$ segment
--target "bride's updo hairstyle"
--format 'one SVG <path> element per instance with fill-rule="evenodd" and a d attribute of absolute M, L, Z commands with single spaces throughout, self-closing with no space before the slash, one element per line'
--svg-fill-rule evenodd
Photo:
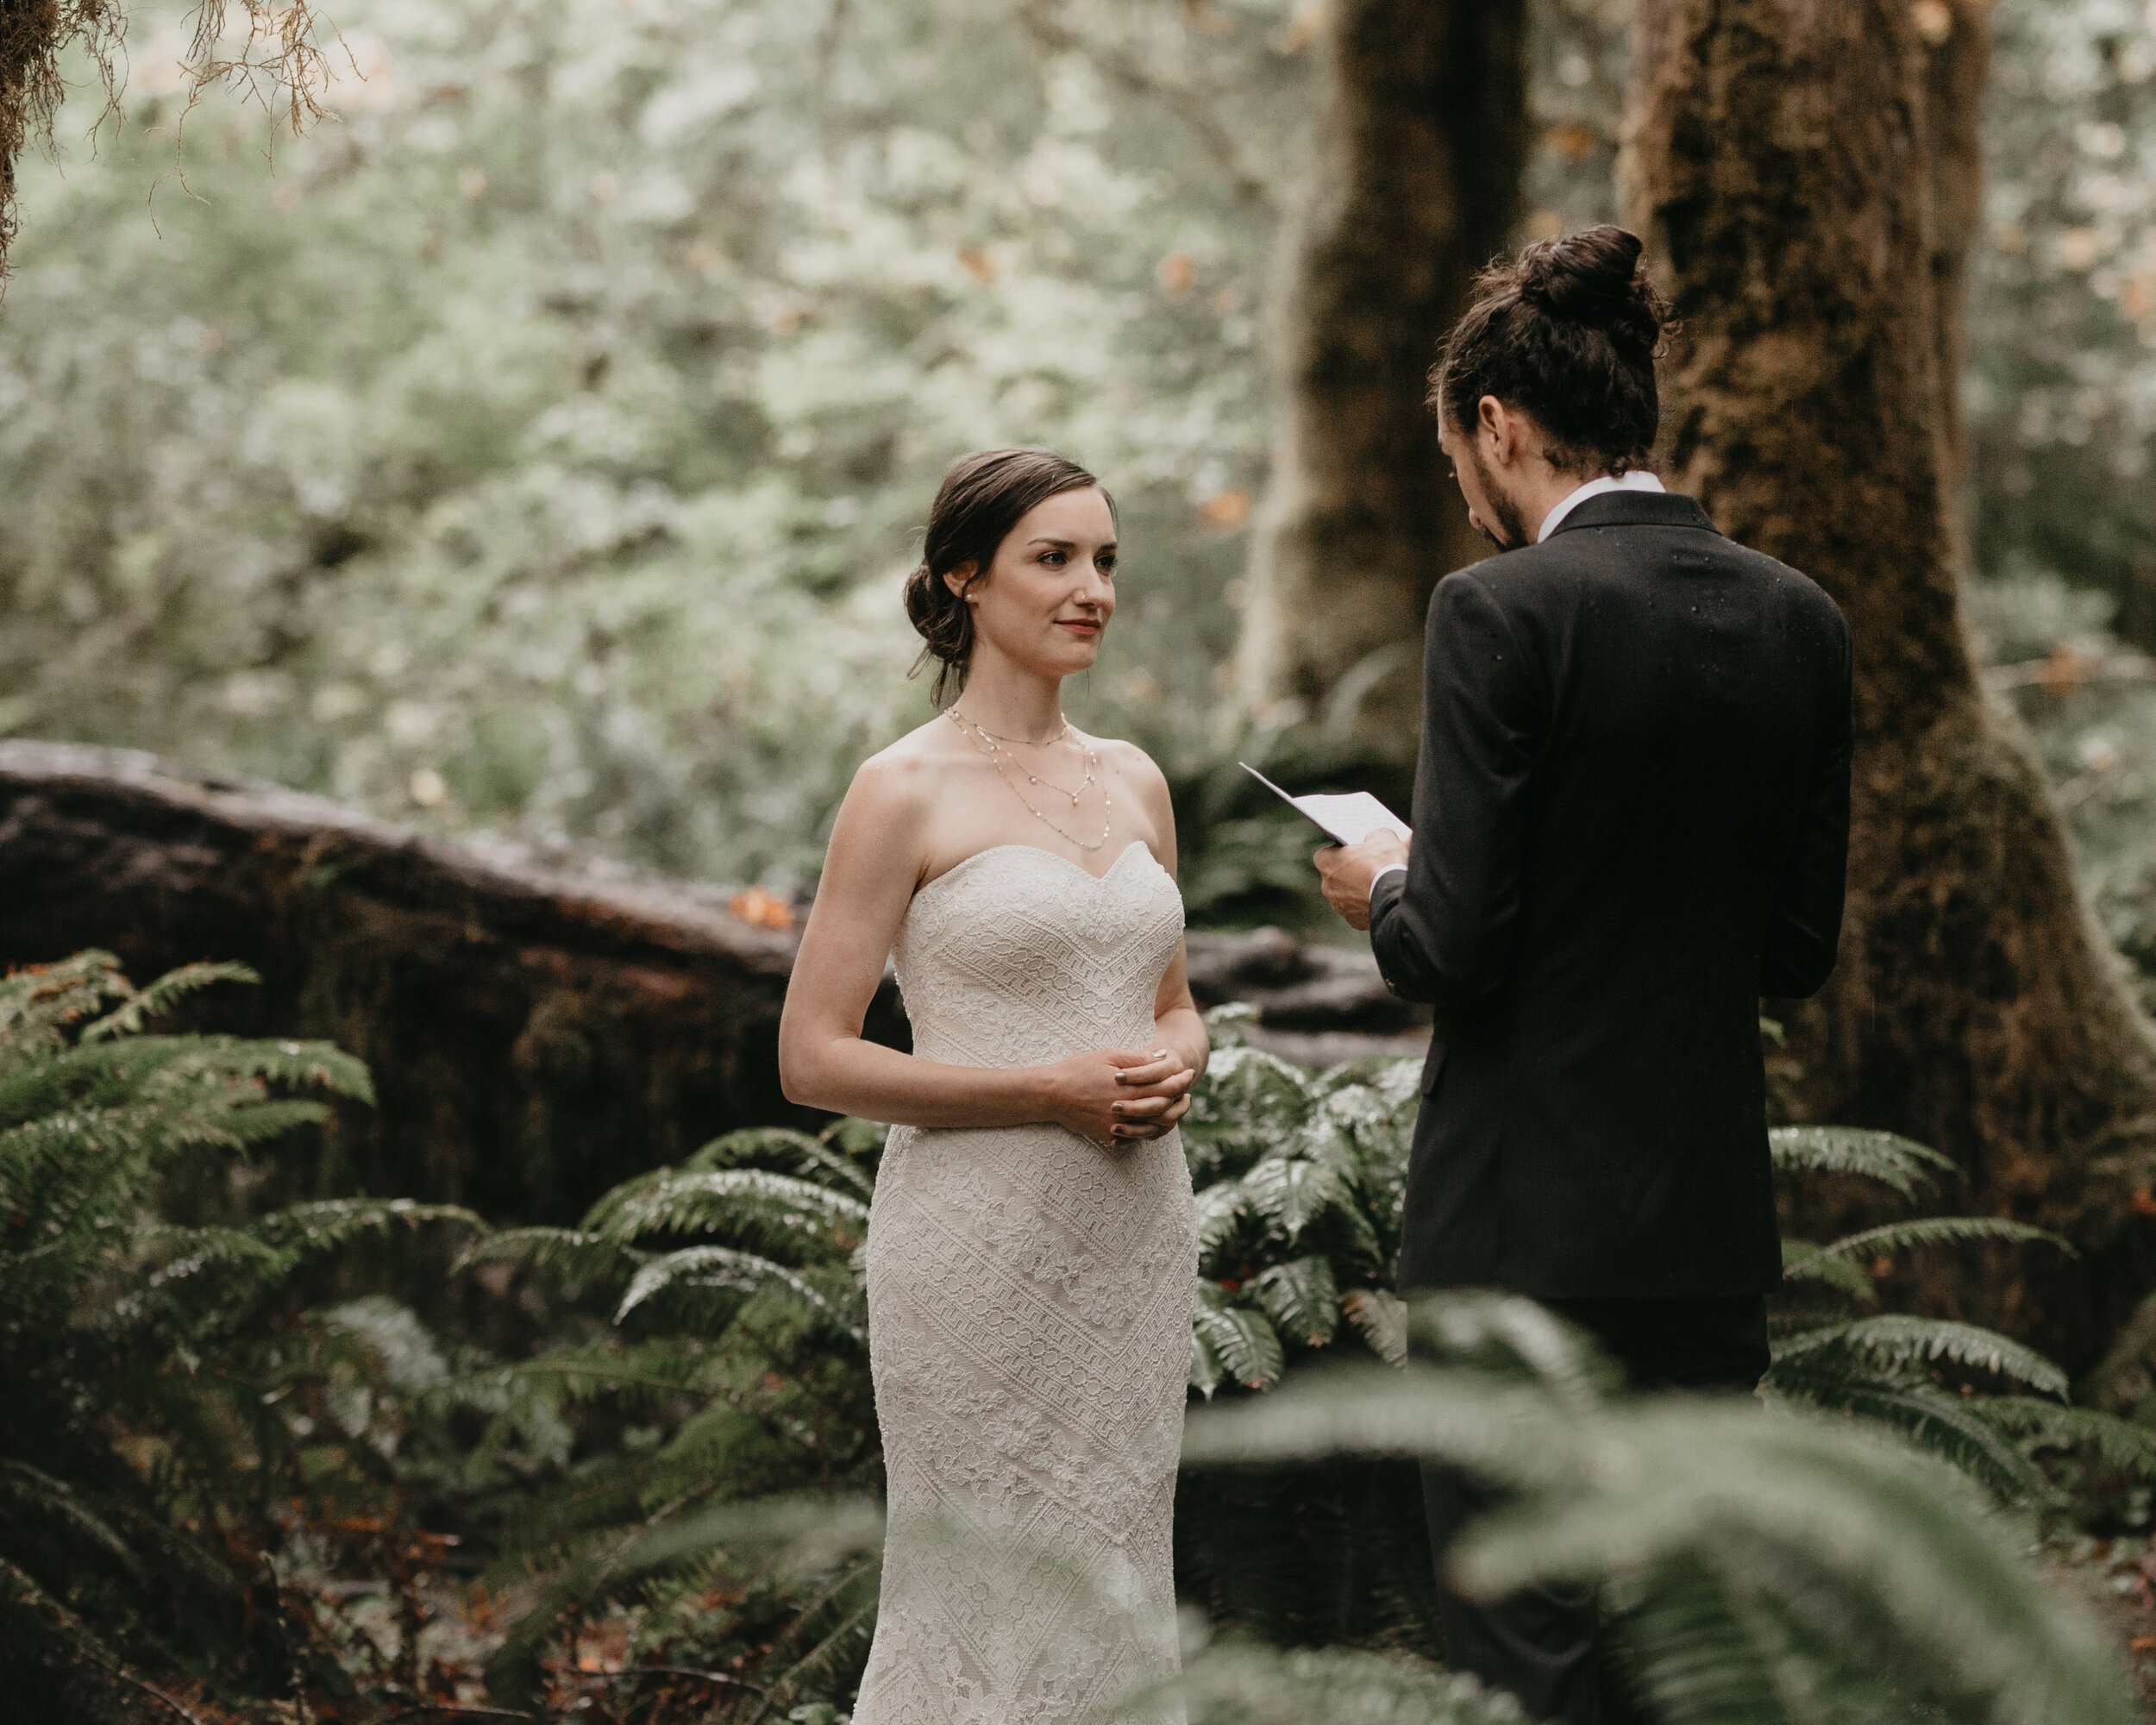
<path fill-rule="evenodd" d="M 972 608 L 944 578 L 971 565 L 964 590 L 986 575 L 1002 542 L 1028 511 L 1053 495 L 1077 489 L 1100 488 L 1113 515 L 1114 502 L 1091 473 L 1051 451 L 1031 448 L 1006 448 L 970 453 L 952 464 L 937 494 L 925 532 L 923 559 L 906 580 L 905 602 L 909 618 L 925 644 L 908 674 L 918 675 L 931 659 L 938 665 L 931 698 L 939 710 L 964 690 L 975 642 Z"/>
<path fill-rule="evenodd" d="M 1492 396 L 1529 414 L 1546 435 L 1548 456 L 1562 471 L 1622 474 L 1649 461 L 1660 421 L 1655 364 L 1675 326 L 1668 305 L 1640 266 L 1643 242 L 1626 229 L 1607 224 L 1528 247 L 1514 261 L 1494 264 L 1478 277 L 1470 306 L 1449 334 L 1431 377 L 1430 404 L 1458 434 L 1473 436 L 1482 397 Z"/>

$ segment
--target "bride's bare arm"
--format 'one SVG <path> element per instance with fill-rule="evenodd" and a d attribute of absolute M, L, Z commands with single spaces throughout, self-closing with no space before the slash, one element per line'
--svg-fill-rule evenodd
<path fill-rule="evenodd" d="M 1053 1122 L 1091 1138 L 1153 1137 L 1163 1128 L 1156 1121 L 1119 1114 L 1121 1107 L 1142 1108 L 1152 1088 L 1119 1084 L 1119 1074 L 1148 1063 L 1149 1051 L 1095 1051 L 1049 1065 L 1012 1069 L 962 1067 L 929 1061 L 866 1041 L 862 1034 L 865 1016 L 922 871 L 934 768 L 906 756 L 884 756 L 863 764 L 839 811 L 816 900 L 797 956 L 781 1019 L 779 1051 L 782 1090 L 794 1103 L 899 1125 L 952 1128 Z"/>

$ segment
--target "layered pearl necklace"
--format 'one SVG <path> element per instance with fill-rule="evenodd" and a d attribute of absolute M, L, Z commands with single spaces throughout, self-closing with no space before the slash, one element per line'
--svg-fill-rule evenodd
<path fill-rule="evenodd" d="M 1080 741 L 1086 764 L 1085 781 L 1073 792 L 1035 775 L 1003 745 L 1016 743 L 1035 748 L 1048 748 L 1075 735 L 1066 718 L 1057 734 L 1046 743 L 1000 737 L 964 715 L 954 706 L 945 712 L 979 751 L 988 758 L 1000 778 L 1025 807 L 1052 831 L 1083 851 L 1096 852 L 1105 845 L 1112 825 L 1112 805 L 1104 782 L 1100 780 L 1098 757 L 1090 743 Z M 1089 842 L 1068 831 L 1033 804 L 1004 769 L 1006 760 L 1023 775 L 1032 787 L 1044 787 L 1059 795 L 1068 796 L 1075 812 L 1086 788 L 1101 782 L 1105 822 L 1100 837 Z"/>

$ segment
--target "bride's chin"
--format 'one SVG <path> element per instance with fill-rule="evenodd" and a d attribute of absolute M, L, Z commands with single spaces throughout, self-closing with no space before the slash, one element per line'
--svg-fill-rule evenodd
<path fill-rule="evenodd" d="M 1081 673 L 1093 668 L 1099 656 L 1099 642 L 1097 638 L 1044 655 L 1037 668 L 1054 675 L 1067 676 Z"/>

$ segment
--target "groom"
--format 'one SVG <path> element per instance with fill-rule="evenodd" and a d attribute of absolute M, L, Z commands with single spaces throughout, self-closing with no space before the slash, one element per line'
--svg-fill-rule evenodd
<path fill-rule="evenodd" d="M 1769 1363 L 1763 1296 L 1781 1277 L 1758 1023 L 1760 998 L 1810 996 L 1833 969 L 1842 912 L 1852 741 L 1850 633 L 1836 605 L 1805 575 L 1723 538 L 1695 500 L 1667 492 L 1645 466 L 1658 430 L 1655 365 L 1668 320 L 1632 234 L 1607 226 L 1534 248 L 1486 273 L 1432 373 L 1432 405 L 1474 524 L 1504 553 L 1444 578 L 1428 609 L 1423 720 L 1411 848 L 1388 834 L 1318 853 L 1327 900 L 1370 939 L 1388 988 L 1437 1011 L 1407 1188 L 1401 1291 L 1475 1285 L 1528 1295 L 1593 1333 L 1641 1387 L 1749 1393 Z M 1444 1590 L 1451 1662 L 1519 1697 L 1531 1717 L 1598 1725 L 1605 1720 L 1593 1594 L 1548 1588 L 1480 1603 Z M 1432 1544 L 1438 1556 L 1494 1496 L 1475 1480 L 1432 1467 L 1424 1479 Z"/>

